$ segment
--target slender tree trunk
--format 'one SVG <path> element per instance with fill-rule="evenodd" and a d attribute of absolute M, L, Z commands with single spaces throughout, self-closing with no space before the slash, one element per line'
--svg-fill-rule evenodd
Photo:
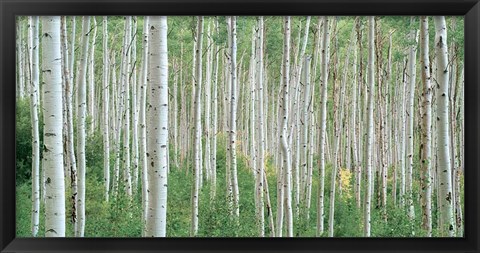
<path fill-rule="evenodd" d="M 422 219 L 422 226 L 427 232 L 428 237 L 432 237 L 432 206 L 431 197 L 432 193 L 431 174 L 431 141 L 432 137 L 431 128 L 431 114 L 432 92 L 430 81 L 429 43 L 428 17 L 422 16 L 420 24 L 421 58 L 421 62 L 423 90 L 423 104 L 422 127 L 421 156 L 421 185 L 422 193 L 421 191 Z"/>
<path fill-rule="evenodd" d="M 149 58 L 149 31 L 150 27 L 149 22 L 149 18 L 147 15 L 144 19 L 143 33 L 142 48 L 143 48 L 140 84 L 140 96 L 139 113 L 140 129 L 139 133 L 140 153 L 140 162 L 142 170 L 142 209 L 143 232 L 144 237 L 146 235 L 147 227 L 148 208 L 149 204 L 148 173 L 148 159 L 146 155 L 147 151 L 146 119 L 146 108 L 147 86 L 147 81 L 149 65 L 148 66 Z"/>
<path fill-rule="evenodd" d="M 16 26 L 17 38 L 16 42 L 17 56 L 18 73 L 17 90 L 17 97 L 22 99 L 24 98 L 25 76 L 26 70 L 25 72 L 24 66 L 23 45 L 23 28 L 20 16 L 16 22 Z"/>
<path fill-rule="evenodd" d="M 138 132 L 139 134 L 138 125 L 138 102 L 139 98 L 138 94 L 140 85 L 137 82 L 137 68 L 138 64 L 137 59 L 137 17 L 133 17 L 132 45 L 131 47 L 132 61 L 131 74 L 132 92 L 131 96 L 132 116 L 132 164 L 133 168 L 132 185 L 132 193 L 136 195 L 138 187 L 138 177 L 139 173 L 138 169 L 139 165 L 139 143 Z"/>
<path fill-rule="evenodd" d="M 369 96 L 368 97 L 368 117 L 367 140 L 366 158 L 367 160 L 366 173 L 367 173 L 366 196 L 366 201 L 364 219 L 364 236 L 370 237 L 371 231 L 371 210 L 372 192 L 373 178 L 372 176 L 374 167 L 373 164 L 373 142 L 374 122 L 373 115 L 374 107 L 373 109 L 375 96 L 374 94 L 375 90 L 374 75 L 374 33 L 375 35 L 374 26 L 374 17 L 369 15 L 368 19 L 369 31 L 368 38 L 369 46 L 368 57 L 368 67 L 367 71 Z"/>
<path fill-rule="evenodd" d="M 149 75 L 148 80 L 150 89 L 147 107 L 147 155 L 149 161 L 148 174 L 148 187 L 149 193 L 147 225 L 145 236 L 150 237 L 166 237 L 167 190 L 168 162 L 167 158 L 168 148 L 168 68 L 167 31 L 167 16 L 149 16 L 150 27 L 151 45 L 149 53 Z"/>
<path fill-rule="evenodd" d="M 109 200 L 110 188 L 110 144 L 109 139 L 110 135 L 109 130 L 109 88 L 109 74 L 108 47 L 108 17 L 104 15 L 103 20 L 103 134 L 104 156 L 104 179 L 105 195 L 105 199 L 108 203 Z"/>
<path fill-rule="evenodd" d="M 438 164 L 437 166 L 439 174 L 439 197 L 440 201 L 439 212 L 440 219 L 439 230 L 441 236 L 455 236 L 455 232 L 452 201 L 452 186 L 450 160 L 450 151 L 451 145 L 449 135 L 449 108 L 448 104 L 449 100 L 448 60 L 447 37 L 447 28 L 444 16 L 434 16 L 435 28 L 435 44 L 437 71 L 437 89 L 436 93 L 437 107 L 437 140 Z"/>
<path fill-rule="evenodd" d="M 213 108 L 212 115 L 212 138 L 211 167 L 212 171 L 211 172 L 211 199 L 214 199 L 216 195 L 216 180 L 217 174 L 216 170 L 217 162 L 217 144 L 218 122 L 218 77 L 219 67 L 218 69 L 219 63 L 220 47 L 215 45 L 214 52 L 215 58 L 215 62 L 213 76 L 213 87 L 212 104 Z M 218 19 L 216 16 L 214 24 L 216 36 L 219 32 Z"/>
<path fill-rule="evenodd" d="M 407 114 L 407 139 L 406 153 L 408 161 L 407 166 L 406 189 L 406 196 L 408 212 L 408 216 L 411 221 L 415 218 L 413 202 L 413 173 L 414 135 L 414 101 L 415 95 L 416 73 L 416 46 L 418 39 L 418 33 L 416 29 L 412 29 L 410 33 L 410 37 L 411 43 L 409 50 L 409 61 L 408 72 L 407 76 L 409 77 L 408 95 L 409 95 L 407 102 L 406 114 Z M 411 21 L 413 24 L 413 17 Z"/>
<path fill-rule="evenodd" d="M 323 35 L 323 40 L 321 70 L 321 83 L 320 81 L 321 89 L 320 114 L 319 124 L 320 123 L 319 149 L 318 152 L 320 154 L 319 163 L 319 179 L 317 218 L 317 236 L 321 236 L 324 231 L 324 191 L 325 169 L 326 138 L 327 109 L 327 97 L 328 75 L 328 69 L 330 49 L 330 42 L 329 19 L 328 17 L 325 17 L 323 23 L 324 28 Z"/>
<path fill-rule="evenodd" d="M 302 143 L 301 178 L 301 184 L 299 191 L 301 191 L 300 198 L 301 203 L 302 207 L 306 207 L 304 202 L 306 198 L 305 196 L 306 192 L 306 187 L 308 175 L 308 153 L 312 151 L 309 145 L 309 131 L 310 125 L 309 120 L 313 120 L 310 115 L 310 107 L 314 106 L 310 102 L 311 97 L 310 93 L 311 87 L 310 66 L 311 68 L 311 57 L 307 56 L 305 59 L 305 80 L 305 87 L 303 107 L 303 128 Z M 307 215 L 308 209 L 304 212 L 306 216 Z M 300 214 L 301 213 L 299 209 Z"/>
<path fill-rule="evenodd" d="M 289 80 L 290 58 L 290 27 L 291 25 L 290 16 L 286 16 L 284 19 L 284 48 L 283 55 L 284 59 L 283 72 L 283 87 L 282 124 L 281 144 L 284 170 L 284 177 L 283 181 L 285 204 L 285 217 L 287 237 L 293 237 L 292 195 L 291 182 L 292 172 L 291 155 L 291 151 L 288 138 L 287 126 L 289 117 L 289 86 L 290 78 Z"/>
<path fill-rule="evenodd" d="M 67 142 L 69 159 L 70 163 L 70 167 L 71 201 L 71 219 L 74 224 L 74 232 L 78 223 L 77 224 L 77 219 L 76 208 L 78 195 L 77 178 L 77 166 L 75 153 L 73 116 L 74 112 L 74 107 L 72 106 L 73 94 L 73 64 L 74 53 L 72 49 L 68 52 L 68 57 L 64 58 L 65 64 L 65 76 L 68 77 L 65 84 L 66 94 L 66 98 L 67 128 Z M 65 22 L 64 27 L 65 31 L 64 46 L 63 44 L 64 51 L 67 51 L 67 33 L 66 35 L 67 27 Z M 75 42 L 75 19 L 72 19 L 72 36 L 71 40 Z M 72 41 L 71 46 L 75 45 Z"/>
<path fill-rule="evenodd" d="M 38 108 L 39 72 L 39 16 L 29 17 L 29 34 L 30 70 L 31 75 L 30 92 L 30 103 L 32 131 L 32 211 L 31 215 L 32 223 L 32 236 L 36 237 L 39 231 L 40 213 L 40 145 Z"/>
<path fill-rule="evenodd" d="M 82 52 L 80 60 L 79 73 L 79 77 L 77 80 L 77 103 L 78 107 L 77 116 L 77 135 L 78 165 L 78 196 L 76 208 L 78 213 L 77 217 L 78 217 L 75 233 L 75 237 L 83 237 L 85 228 L 85 189 L 86 161 L 85 146 L 86 114 L 86 92 L 87 80 L 86 80 L 89 43 L 90 17 L 88 16 L 84 16 L 82 26 Z"/>
<path fill-rule="evenodd" d="M 230 124 L 231 122 L 229 141 L 230 145 L 231 159 L 232 189 L 233 189 L 233 205 L 234 213 L 237 220 L 239 217 L 239 189 L 237 175 L 236 137 L 237 133 L 237 99 L 237 63 L 236 59 L 237 49 L 237 43 L 236 16 L 232 16 L 231 21 L 231 33 L 232 38 L 231 51 L 231 96 L 230 103 L 231 101 L 230 114 Z"/>
<path fill-rule="evenodd" d="M 92 16 L 93 24 L 93 33 L 91 41 L 91 45 L 89 54 L 88 73 L 88 116 L 90 116 L 91 123 L 90 124 L 89 134 L 93 134 L 95 130 L 96 125 L 95 104 L 94 96 L 95 92 L 95 59 L 94 61 L 97 27 L 96 17 Z"/>
<path fill-rule="evenodd" d="M 62 107 L 62 88 L 61 65 L 61 44 L 60 35 L 61 31 L 60 16 L 49 16 L 47 17 L 42 17 L 42 58 L 43 88 L 44 92 L 43 97 L 44 136 L 43 157 L 43 164 L 45 172 L 45 181 L 46 187 L 45 196 L 45 237 L 64 237 L 66 228 L 65 201 L 65 192 L 63 162 Z"/>
<path fill-rule="evenodd" d="M 123 80 L 124 94 L 125 103 L 124 120 L 124 125 L 123 156 L 123 165 L 124 169 L 123 174 L 124 178 L 124 186 L 126 194 L 130 199 L 132 196 L 132 188 L 131 167 L 130 144 L 130 113 L 131 109 L 130 100 L 130 90 L 131 58 L 131 43 L 132 21 L 132 16 L 126 16 L 125 33 L 125 39 L 127 48 L 122 60 L 124 63 L 122 76 Z"/>
<path fill-rule="evenodd" d="M 406 185 L 406 173 L 405 169 L 406 161 L 405 163 L 406 158 L 405 154 L 406 148 L 406 108 L 407 88 L 407 75 L 406 70 L 408 61 L 406 58 L 405 60 L 403 72 L 403 77 L 401 90 L 402 96 L 401 94 L 402 99 L 400 100 L 401 106 L 401 112 L 399 124 L 401 125 L 401 134 L 400 143 L 401 147 L 400 158 L 401 159 L 400 164 L 401 173 L 400 196 L 400 205 L 402 208 L 405 207 Z"/>
<path fill-rule="evenodd" d="M 202 54 L 203 32 L 203 26 L 204 16 L 197 16 L 197 37 L 195 77 L 194 76 L 195 84 L 195 98 L 194 102 L 195 110 L 195 130 L 194 169 L 193 173 L 194 177 L 194 180 L 192 196 L 192 204 L 191 225 L 190 236 L 196 236 L 198 232 L 198 209 L 199 201 L 200 175 L 201 168 L 200 164 L 201 162 L 200 158 L 201 158 L 200 146 L 202 145 L 201 140 L 201 97 L 202 71 Z"/>
<path fill-rule="evenodd" d="M 211 73 L 212 55 L 213 39 L 212 41 L 210 22 L 207 22 L 207 47 L 206 54 L 205 77 L 205 92 L 204 96 L 205 106 L 205 123 L 204 127 L 205 143 L 204 161 L 205 177 L 207 181 L 210 181 L 211 163 L 211 128 L 211 89 Z"/>
<path fill-rule="evenodd" d="M 258 164 L 256 172 L 256 192 L 258 200 L 257 211 L 257 215 L 259 231 L 259 236 L 263 237 L 265 236 L 264 225 L 265 221 L 264 214 L 264 191 L 265 187 L 269 188 L 266 184 L 266 178 L 264 178 L 265 172 L 265 140 L 264 123 L 265 119 L 264 110 L 264 81 L 263 70 L 264 66 L 263 57 L 263 36 L 264 24 L 263 15 L 257 18 L 258 29 L 257 36 L 257 50 L 256 69 L 256 89 L 258 114 L 258 119 L 257 123 L 258 127 Z M 274 232 L 273 228 L 270 229 Z"/>

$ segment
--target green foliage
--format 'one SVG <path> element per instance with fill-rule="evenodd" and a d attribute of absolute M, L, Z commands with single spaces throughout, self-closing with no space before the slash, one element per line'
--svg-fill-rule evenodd
<path fill-rule="evenodd" d="M 23 184 L 27 182 L 31 179 L 32 161 L 32 127 L 30 109 L 30 99 L 24 99 L 22 100 L 17 100 L 16 109 L 16 184 L 19 185 Z M 40 147 L 44 146 L 43 145 L 43 118 L 41 113 L 39 113 L 39 127 Z"/>

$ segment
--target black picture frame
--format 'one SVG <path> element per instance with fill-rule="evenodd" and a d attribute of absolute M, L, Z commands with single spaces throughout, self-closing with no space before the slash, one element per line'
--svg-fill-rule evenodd
<path fill-rule="evenodd" d="M 478 171 L 479 149 L 478 127 L 480 54 L 480 4 L 478 0 L 299 0 L 168 0 L 73 0 L 69 1 L 53 0 L 0 0 L 0 129 L 0 252 L 9 252 L 192 252 L 196 251 L 211 252 L 406 252 L 479 252 L 479 227 L 480 194 L 478 186 L 480 179 Z M 465 183 L 465 238 L 270 238 L 71 238 L 16 238 L 15 231 L 16 221 L 15 208 L 15 20 L 15 15 L 293 15 L 460 15 L 465 17 Z"/>

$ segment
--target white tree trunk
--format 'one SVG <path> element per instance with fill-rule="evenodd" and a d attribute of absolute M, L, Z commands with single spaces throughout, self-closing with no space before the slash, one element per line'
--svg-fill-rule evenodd
<path fill-rule="evenodd" d="M 201 162 L 201 151 L 200 146 L 202 145 L 201 140 L 201 95 L 202 73 L 202 55 L 203 33 L 203 26 L 204 16 L 197 16 L 197 34 L 196 61 L 194 81 L 195 81 L 195 98 L 194 102 L 195 112 L 195 134 L 194 157 L 194 169 L 193 173 L 194 177 L 194 182 L 193 186 L 192 199 L 191 228 L 190 233 L 191 236 L 196 236 L 198 232 L 198 213 L 199 197 Z"/>
<path fill-rule="evenodd" d="M 205 95 L 204 99 L 205 103 L 205 124 L 204 128 L 205 140 L 205 152 L 203 161 L 204 161 L 205 178 L 208 182 L 210 180 L 211 164 L 211 158 L 210 160 L 211 152 L 211 132 L 210 128 L 211 124 L 211 70 L 212 55 L 213 39 L 212 41 L 210 22 L 208 22 L 207 29 L 207 48 L 206 55 L 205 78 Z"/>
<path fill-rule="evenodd" d="M 437 89 L 436 93 L 437 107 L 437 129 L 436 134 L 438 143 L 437 147 L 438 157 L 438 162 L 437 166 L 439 175 L 439 197 L 440 201 L 439 212 L 440 222 L 438 227 L 441 236 L 455 236 L 455 230 L 453 215 L 452 192 L 452 182 L 450 160 L 450 151 L 451 145 L 449 135 L 449 99 L 448 60 L 447 37 L 447 28 L 444 16 L 434 16 L 435 28 L 435 44 L 437 76 L 436 77 Z"/>
<path fill-rule="evenodd" d="M 133 17 L 133 28 L 132 35 L 133 33 L 132 44 L 132 62 L 133 62 L 131 71 L 132 85 L 132 100 L 131 104 L 132 108 L 132 164 L 133 168 L 132 185 L 132 190 L 133 194 L 137 194 L 138 184 L 138 176 L 139 156 L 138 119 L 138 104 L 137 100 L 140 86 L 137 82 L 137 68 L 138 64 L 137 59 L 137 22 L 137 17 Z"/>
<path fill-rule="evenodd" d="M 84 237 L 85 221 L 85 185 L 86 165 L 85 142 L 86 114 L 86 90 L 87 82 L 86 77 L 88 56 L 89 40 L 90 20 L 90 16 L 84 16 L 82 26 L 82 52 L 80 60 L 79 73 L 79 77 L 77 80 L 77 105 L 78 109 L 77 114 L 77 137 L 78 165 L 78 198 L 76 208 L 78 214 L 77 217 L 77 223 L 75 231 L 75 237 Z"/>
<path fill-rule="evenodd" d="M 131 109 L 130 100 L 130 87 L 131 61 L 131 46 L 132 20 L 132 16 L 127 16 L 125 26 L 125 39 L 127 47 L 125 54 L 122 55 L 123 59 L 121 60 L 124 62 L 122 74 L 123 82 L 122 86 L 123 86 L 125 90 L 124 95 L 125 102 L 124 121 L 123 160 L 124 174 L 123 172 L 124 180 L 124 186 L 126 194 L 130 199 L 132 196 L 132 188 L 131 167 L 130 144 L 130 107 Z"/>
<path fill-rule="evenodd" d="M 24 98 L 25 76 L 26 70 L 25 72 L 24 66 L 23 45 L 23 34 L 22 23 L 20 18 L 17 18 L 16 23 L 17 41 L 16 39 L 17 58 L 18 72 L 17 90 L 17 94 L 16 94 L 18 98 Z"/>
<path fill-rule="evenodd" d="M 264 190 L 265 158 L 265 141 L 264 122 L 265 118 L 264 113 L 264 104 L 263 83 L 264 79 L 263 74 L 263 36 L 264 23 L 263 16 L 257 18 L 258 29 L 257 36 L 257 50 L 256 67 L 256 90 L 258 114 L 258 119 L 257 123 L 258 127 L 258 158 L 257 160 L 258 164 L 256 172 L 256 192 L 258 204 L 257 207 L 257 214 L 259 233 L 260 238 L 265 236 L 264 225 L 265 225 L 264 210 Z"/>
<path fill-rule="evenodd" d="M 92 16 L 93 24 L 93 32 L 90 50 L 88 68 L 88 117 L 89 115 L 91 120 L 89 132 L 92 135 L 95 130 L 96 123 L 95 106 L 95 102 L 94 98 L 95 92 L 95 59 L 94 61 L 97 27 L 96 17 Z"/>
<path fill-rule="evenodd" d="M 139 133 L 140 151 L 140 162 L 142 170 L 142 213 L 143 217 L 142 221 L 144 222 L 143 227 L 143 235 L 145 236 L 146 232 L 146 228 L 148 213 L 148 162 L 146 154 L 147 153 L 146 130 L 146 117 L 145 112 L 146 108 L 147 84 L 148 67 L 149 55 L 149 18 L 147 15 L 144 19 L 143 33 L 142 48 L 143 46 L 142 60 L 140 84 L 140 96 L 139 113 L 140 129 Z"/>
<path fill-rule="evenodd" d="M 66 95 L 65 93 L 66 100 L 65 107 L 66 105 L 67 135 L 66 140 L 70 165 L 70 169 L 71 199 L 71 205 L 72 209 L 71 213 L 72 221 L 74 221 L 75 228 L 77 224 L 76 219 L 76 211 L 78 187 L 77 186 L 77 169 L 75 152 L 74 143 L 74 136 L 73 113 L 74 107 L 72 106 L 73 92 L 73 73 L 72 69 L 73 67 L 71 59 L 74 57 L 72 50 L 67 50 L 67 30 L 66 17 L 65 19 L 62 30 L 66 31 L 65 32 L 62 45 L 62 49 L 65 53 L 64 62 L 64 67 L 65 85 Z M 75 31 L 74 19 L 72 21 L 72 32 L 74 35 Z M 73 42 L 70 46 L 74 46 Z M 72 36 L 72 40 L 74 40 Z"/>
<path fill-rule="evenodd" d="M 321 74 L 321 83 L 320 81 L 321 89 L 320 114 L 319 124 L 320 122 L 320 135 L 319 148 L 318 152 L 320 156 L 319 161 L 319 184 L 317 208 L 317 236 L 323 235 L 324 229 L 324 190 L 325 168 L 326 139 L 327 108 L 327 97 L 328 75 L 329 54 L 330 44 L 329 19 L 328 17 L 324 17 L 323 26 L 324 31 L 323 32 Z"/>
<path fill-rule="evenodd" d="M 103 20 L 103 82 L 103 133 L 104 155 L 104 179 L 105 195 L 105 199 L 108 203 L 109 200 L 110 180 L 110 144 L 109 139 L 110 135 L 109 130 L 109 81 L 109 74 L 108 47 L 108 17 L 104 15 Z"/>
<path fill-rule="evenodd" d="M 32 211 L 31 215 L 32 223 L 32 236 L 36 237 L 39 229 L 40 207 L 40 146 L 38 108 L 39 73 L 39 16 L 34 16 L 29 18 L 29 49 L 31 79 L 30 88 L 30 103 L 32 131 Z"/>
<path fill-rule="evenodd" d="M 406 172 L 405 168 L 406 162 L 406 158 L 405 154 L 406 148 L 406 109 L 407 87 L 407 75 L 406 71 L 408 60 L 405 58 L 404 63 L 402 86 L 400 91 L 402 95 L 400 100 L 401 106 L 400 113 L 401 113 L 399 122 L 401 130 L 400 141 L 399 143 L 401 147 L 400 156 L 401 161 L 400 162 L 400 180 L 401 178 L 400 187 L 400 206 L 403 208 L 405 205 L 406 183 Z"/>
<path fill-rule="evenodd" d="M 306 184 L 308 176 L 308 155 L 311 150 L 309 150 L 309 128 L 310 126 L 309 121 L 312 120 L 310 114 L 310 107 L 312 107 L 310 91 L 311 89 L 311 76 L 310 78 L 311 57 L 307 56 L 304 61 L 305 67 L 305 73 L 304 77 L 305 83 L 305 88 L 303 106 L 303 121 L 302 147 L 301 170 L 301 179 L 299 191 L 299 202 L 305 200 L 305 194 Z M 304 203 L 301 204 L 304 205 Z"/>
<path fill-rule="evenodd" d="M 427 232 L 427 236 L 432 237 L 432 204 L 431 200 L 432 188 L 431 180 L 432 182 L 431 167 L 432 163 L 431 144 L 432 135 L 431 130 L 432 122 L 431 124 L 432 88 L 430 82 L 429 42 L 428 21 L 428 17 L 422 16 L 420 23 L 421 59 L 421 68 L 423 88 L 423 109 L 422 120 L 421 163 L 421 180 L 422 190 L 421 194 L 422 216 L 422 226 Z"/>
<path fill-rule="evenodd" d="M 230 114 L 230 138 L 229 138 L 231 157 L 231 174 L 233 194 L 233 206 L 235 217 L 239 219 L 239 189 L 237 175 L 236 139 L 237 131 L 236 133 L 237 125 L 237 71 L 237 43 L 236 16 L 232 16 L 231 21 L 231 35 L 232 39 L 231 50 L 231 96 L 230 103 L 231 101 Z"/>
<path fill-rule="evenodd" d="M 285 218 L 287 234 L 287 237 L 293 237 L 293 227 L 292 204 L 292 200 L 291 179 L 292 175 L 291 152 L 289 145 L 287 128 L 289 113 L 289 86 L 290 78 L 289 80 L 290 62 L 290 27 L 291 25 L 290 16 L 286 16 L 284 19 L 284 45 L 283 56 L 284 60 L 283 71 L 283 87 L 282 122 L 281 145 L 283 159 L 284 173 L 283 183 L 285 203 Z"/>
<path fill-rule="evenodd" d="M 413 167 L 414 145 L 414 139 L 413 135 L 414 131 L 414 114 L 415 116 L 414 107 L 415 90 L 416 78 L 416 50 L 418 39 L 418 33 L 416 29 L 412 29 L 409 38 L 411 42 L 409 50 L 409 60 L 408 72 L 407 76 L 409 77 L 408 95 L 407 106 L 406 110 L 407 116 L 407 144 L 406 148 L 407 162 L 406 193 L 406 197 L 408 212 L 408 217 L 413 221 L 415 214 L 414 215 L 413 196 Z"/>
<path fill-rule="evenodd" d="M 145 236 L 150 237 L 166 237 L 166 231 L 167 193 L 167 179 L 168 163 L 167 159 L 168 145 L 168 54 L 167 45 L 167 17 L 163 16 L 149 16 L 151 42 L 149 56 L 149 76 L 148 80 L 150 89 L 147 105 L 147 158 L 149 162 L 148 173 L 148 183 L 149 195 L 147 225 Z"/>
<path fill-rule="evenodd" d="M 368 98 L 368 112 L 367 143 L 366 154 L 367 164 L 366 169 L 367 177 L 365 205 L 364 222 L 364 236 L 370 237 L 371 217 L 372 188 L 373 182 L 373 178 L 372 176 L 374 168 L 373 163 L 373 146 L 374 140 L 373 136 L 374 132 L 374 121 L 373 116 L 375 95 L 374 94 L 375 90 L 374 75 L 375 77 L 374 68 L 374 33 L 375 35 L 374 26 L 374 17 L 369 15 L 368 19 L 369 31 L 368 38 L 368 63 L 367 74 L 369 95 Z"/>
<path fill-rule="evenodd" d="M 218 75 L 219 57 L 220 53 L 219 50 L 219 46 L 215 46 L 214 53 L 215 57 L 215 61 L 213 77 L 213 89 L 212 102 L 213 106 L 212 117 L 212 141 L 211 164 L 211 199 L 214 199 L 216 195 L 216 180 L 217 152 L 217 143 L 218 121 Z M 220 34 L 219 33 L 218 19 L 215 17 L 215 27 L 216 35 Z"/>
<path fill-rule="evenodd" d="M 44 134 L 43 159 L 43 164 L 45 172 L 45 182 L 46 186 L 45 199 L 45 237 L 65 237 L 65 224 L 66 220 L 65 211 L 65 192 L 63 162 L 62 107 L 62 92 L 61 61 L 60 16 L 46 16 L 42 18 L 42 58 L 43 88 L 44 92 L 43 96 Z"/>

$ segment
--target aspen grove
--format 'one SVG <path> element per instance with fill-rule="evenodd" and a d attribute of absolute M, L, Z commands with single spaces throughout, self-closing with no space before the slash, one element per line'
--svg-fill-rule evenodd
<path fill-rule="evenodd" d="M 283 17 L 201 16 L 196 17 L 154 16 L 48 16 L 36 17 L 18 16 L 16 26 L 16 194 L 17 236 L 30 237 L 462 237 L 464 229 L 464 78 L 463 19 L 459 17 L 381 17 L 287 16 Z"/>

